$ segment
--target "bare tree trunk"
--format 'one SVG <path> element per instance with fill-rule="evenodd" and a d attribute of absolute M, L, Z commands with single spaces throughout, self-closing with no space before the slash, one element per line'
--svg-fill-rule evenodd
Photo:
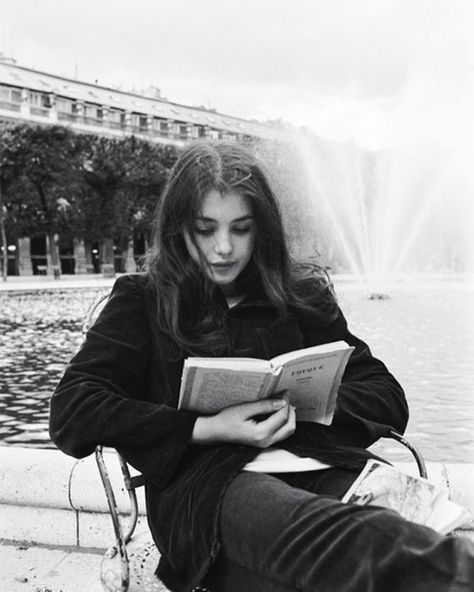
<path fill-rule="evenodd" d="M 109 238 L 104 238 L 100 244 L 100 262 L 102 274 L 106 277 L 113 277 L 115 274 L 114 249 L 113 239 Z"/>
<path fill-rule="evenodd" d="M 4 216 L 0 214 L 0 229 L 2 240 L 2 245 L 3 249 L 2 256 L 2 261 L 3 265 L 2 268 L 2 273 L 3 281 L 7 281 L 8 275 L 8 257 L 7 242 L 5 229 Z"/>
<path fill-rule="evenodd" d="M 3 201 L 3 193 L 0 187 L 0 231 L 1 235 L 2 255 L 2 275 L 3 281 L 7 281 L 8 275 L 8 248 L 6 235 L 5 224 L 5 220 L 6 214 L 5 207 Z"/>
<path fill-rule="evenodd" d="M 59 253 L 58 240 L 58 236 L 48 231 L 47 237 L 49 245 L 52 265 L 53 271 L 54 279 L 60 279 L 61 275 L 61 269 Z"/>

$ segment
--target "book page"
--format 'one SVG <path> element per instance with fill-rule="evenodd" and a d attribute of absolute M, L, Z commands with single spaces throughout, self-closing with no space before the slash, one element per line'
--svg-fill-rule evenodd
<path fill-rule="evenodd" d="M 425 479 L 406 474 L 391 466 L 372 459 L 368 461 L 365 467 L 357 479 L 342 499 L 343 502 L 361 505 L 370 504 L 381 506 L 395 510 L 406 519 L 416 523 L 432 527 L 441 532 L 447 532 L 446 528 L 450 529 L 458 526 L 464 522 L 465 515 L 462 507 L 449 501 L 446 492 Z M 446 502 L 451 506 L 457 506 L 458 511 L 449 515 L 449 526 L 445 519 L 444 512 L 447 507 Z"/>
<path fill-rule="evenodd" d="M 450 500 L 447 491 L 443 490 L 438 498 L 435 502 L 435 510 L 429 517 L 425 525 L 430 527 L 443 534 L 447 534 L 456 528 L 468 523 L 472 519 L 469 510 Z"/>
<path fill-rule="evenodd" d="M 282 369 L 277 385 L 277 390 L 288 389 L 290 402 L 296 409 L 296 421 L 315 421 L 325 424 L 331 423 L 335 407 L 337 393 L 345 366 L 353 348 L 344 343 L 344 348 L 334 351 L 328 351 L 321 353 L 311 353 L 287 360 Z"/>
<path fill-rule="evenodd" d="M 301 359 L 304 357 L 318 356 L 321 354 L 330 353 L 342 350 L 346 350 L 351 347 L 344 341 L 340 340 L 335 342 L 326 343 L 315 346 L 309 346 L 311 347 L 291 351 L 272 358 L 271 362 L 274 367 L 285 365 L 293 360 Z"/>
<path fill-rule="evenodd" d="M 223 369 L 258 372 L 265 372 L 270 371 L 272 367 L 269 361 L 256 358 L 218 357 L 193 357 L 187 359 L 185 363 L 185 368 L 194 366 L 197 367 Z"/>
<path fill-rule="evenodd" d="M 264 398 L 268 395 L 268 389 L 272 376 L 272 372 L 255 372 L 239 370 L 193 367 L 188 367 L 183 374 L 182 389 L 180 396 L 179 408 L 193 410 L 205 414 L 213 414 L 229 406 L 245 402 L 249 402 Z"/>

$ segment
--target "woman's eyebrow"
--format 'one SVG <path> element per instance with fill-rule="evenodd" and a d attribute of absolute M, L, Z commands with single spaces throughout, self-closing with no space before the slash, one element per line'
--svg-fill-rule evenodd
<path fill-rule="evenodd" d="M 249 220 L 253 220 L 255 217 L 252 215 L 246 215 L 236 218 L 231 221 L 233 223 L 237 222 L 241 222 Z M 217 222 L 217 220 L 212 218 L 200 215 L 197 215 L 195 219 L 200 221 L 207 222 Z"/>
<path fill-rule="evenodd" d="M 241 222 L 249 220 L 253 220 L 255 217 L 252 215 L 245 215 L 243 216 L 235 219 L 231 222 Z"/>

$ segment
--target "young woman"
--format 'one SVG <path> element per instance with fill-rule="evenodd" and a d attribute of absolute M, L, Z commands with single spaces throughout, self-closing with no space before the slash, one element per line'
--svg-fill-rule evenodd
<path fill-rule="evenodd" d="M 371 454 L 365 449 L 392 428 L 403 432 L 409 413 L 402 389 L 383 363 L 373 357 L 367 345 L 350 333 L 326 277 L 317 268 L 291 265 L 277 203 L 259 163 L 238 144 L 196 144 L 187 148 L 176 163 L 158 207 L 146 273 L 119 277 L 105 308 L 69 365 L 51 400 L 50 437 L 63 451 L 77 457 L 87 456 L 99 444 L 114 447 L 146 477 L 148 523 L 162 556 L 157 573 L 171 590 L 186 591 L 203 581 L 215 592 L 242 590 L 259 592 L 318 591 L 331 592 L 380 591 L 465 591 L 474 589 L 474 549 L 461 538 L 441 536 L 431 530 L 403 520 L 394 512 L 373 506 L 346 505 L 339 501 Z M 236 405 L 210 417 L 176 409 L 183 362 L 188 355 L 270 358 L 284 352 L 341 339 L 355 347 L 345 371 L 332 426 L 295 421 L 294 409 L 283 399 Z M 291 471 L 270 474 L 266 462 L 269 449 L 283 456 Z"/>

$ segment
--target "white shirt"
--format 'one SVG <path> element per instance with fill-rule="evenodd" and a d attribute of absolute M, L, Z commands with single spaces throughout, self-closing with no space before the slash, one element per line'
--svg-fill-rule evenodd
<path fill-rule="evenodd" d="M 306 457 L 300 457 L 288 451 L 278 448 L 271 447 L 259 453 L 257 457 L 245 465 L 243 469 L 247 471 L 271 473 L 288 472 L 298 472 L 320 470 L 331 468 L 331 466 L 312 458 Z"/>

